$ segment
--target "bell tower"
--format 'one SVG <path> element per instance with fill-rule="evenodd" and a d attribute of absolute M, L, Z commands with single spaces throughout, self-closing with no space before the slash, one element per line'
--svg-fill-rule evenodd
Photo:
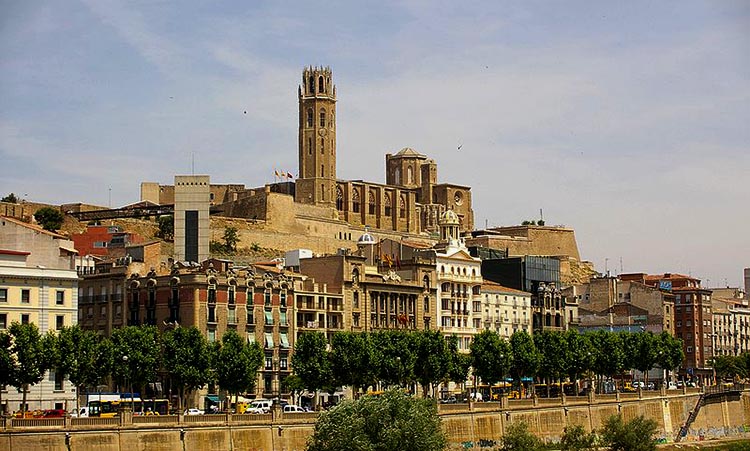
<path fill-rule="evenodd" d="M 335 119 L 336 89 L 332 81 L 332 73 L 329 67 L 316 67 L 310 66 L 303 70 L 302 83 L 298 88 L 299 106 L 299 177 L 296 182 L 295 198 L 297 202 L 334 207 L 336 200 L 336 128 Z"/>

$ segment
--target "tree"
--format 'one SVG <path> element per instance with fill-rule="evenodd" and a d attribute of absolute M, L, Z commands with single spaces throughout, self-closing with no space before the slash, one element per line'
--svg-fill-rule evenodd
<path fill-rule="evenodd" d="M 413 332 L 413 338 L 415 342 L 416 356 L 416 360 L 414 368 L 415 378 L 418 383 L 422 386 L 423 392 L 423 396 L 426 397 L 429 391 L 433 391 L 434 384 L 438 383 L 445 378 L 449 371 L 451 357 L 449 351 L 447 344 L 443 336 L 439 331 L 433 330 Z"/>
<path fill-rule="evenodd" d="M 510 339 L 510 345 L 513 358 L 510 367 L 510 375 L 515 379 L 521 387 L 523 378 L 535 375 L 540 365 L 540 355 L 534 344 L 533 339 L 529 333 L 525 331 L 518 331 L 513 334 Z"/>
<path fill-rule="evenodd" d="M 475 375 L 480 377 L 483 382 L 487 384 L 492 385 L 504 379 L 506 372 L 510 369 L 511 355 L 511 348 L 507 341 L 503 339 L 495 332 L 491 330 L 484 330 L 475 336 L 470 346 L 471 354 L 471 360 Z"/>
<path fill-rule="evenodd" d="M 542 448 L 541 440 L 529 431 L 526 422 L 514 422 L 508 426 L 502 438 L 502 444 L 499 450 L 502 451 L 536 451 Z"/>
<path fill-rule="evenodd" d="M 39 225 L 40 225 L 46 230 L 54 232 L 60 229 L 64 220 L 64 216 L 60 210 L 50 207 L 43 207 L 35 212 L 33 216 Z"/>
<path fill-rule="evenodd" d="M 55 364 L 57 371 L 61 372 L 76 388 L 77 393 L 81 393 L 83 387 L 95 386 L 110 372 L 110 364 L 106 363 L 111 359 L 109 353 L 110 347 L 102 344 L 103 338 L 92 331 L 84 331 L 77 325 L 65 327 L 59 332 L 57 339 L 57 358 Z M 76 397 L 76 407 L 79 411 L 78 397 Z"/>
<path fill-rule="evenodd" d="M 292 356 L 292 364 L 295 374 L 300 377 L 306 388 L 313 391 L 323 389 L 329 386 L 334 376 L 332 369 L 331 360 L 327 348 L 327 342 L 325 336 L 320 332 L 307 332 L 298 337 L 294 347 L 294 352 Z"/>
<path fill-rule="evenodd" d="M 621 336 L 616 333 L 600 330 L 593 333 L 590 337 L 593 345 L 594 356 L 593 368 L 597 375 L 604 375 L 612 377 L 621 373 L 624 367 L 624 353 Z"/>
<path fill-rule="evenodd" d="M 15 382 L 17 363 L 16 356 L 11 352 L 12 340 L 12 336 L 5 330 L 0 330 L 0 387 L 11 385 Z M 2 390 L 0 390 L 0 406 L 2 406 Z M 1 415 L 4 412 L 0 412 Z"/>
<path fill-rule="evenodd" d="M 743 377 L 746 373 L 741 357 L 737 356 L 722 355 L 720 356 L 715 356 L 712 360 L 712 366 L 717 375 L 720 379 L 727 378 L 734 379 L 738 377 Z"/>
<path fill-rule="evenodd" d="M 237 228 L 231 226 L 224 229 L 223 238 L 224 244 L 229 254 L 230 253 L 235 252 L 237 243 L 240 241 Z"/>
<path fill-rule="evenodd" d="M 660 367 L 667 371 L 667 379 L 669 379 L 669 372 L 675 369 L 683 362 L 684 356 L 682 341 L 665 331 L 664 331 L 659 335 L 660 343 L 660 352 L 657 361 Z"/>
<path fill-rule="evenodd" d="M 146 384 L 155 380 L 160 365 L 161 349 L 160 336 L 155 326 L 126 326 L 128 327 L 114 329 L 111 338 L 113 349 L 113 376 L 120 386 L 129 388 L 131 393 L 133 386 L 140 389 Z"/>
<path fill-rule="evenodd" d="M 173 215 L 165 215 L 159 217 L 157 221 L 158 223 L 158 229 L 157 236 L 167 241 L 172 241 L 174 238 L 174 219 Z"/>
<path fill-rule="evenodd" d="M 194 327 L 176 327 L 175 329 L 169 330 L 162 337 L 164 345 L 164 366 L 171 378 L 173 385 L 177 387 L 179 403 L 178 410 L 182 411 L 182 403 L 186 395 L 206 384 L 209 380 L 210 360 L 208 343 L 201 331 Z"/>
<path fill-rule="evenodd" d="M 388 450 L 441 451 L 445 449 L 447 441 L 438 416 L 436 404 L 431 400 L 411 397 L 398 390 L 390 390 L 379 396 L 364 396 L 357 400 L 347 400 L 321 415 L 316 423 L 314 431 L 307 444 L 307 451 L 355 451 Z"/>
<path fill-rule="evenodd" d="M 403 386 L 412 382 L 415 380 L 414 370 L 416 359 L 416 354 L 414 348 L 414 344 L 411 335 L 397 330 L 386 330 L 373 333 L 371 336 L 375 353 L 375 365 L 377 369 L 377 377 L 381 382 L 387 386 Z"/>
<path fill-rule="evenodd" d="M 11 345 L 10 350 L 11 357 L 15 367 L 12 372 L 13 378 L 11 385 L 22 391 L 22 413 L 26 412 L 26 399 L 30 386 L 37 384 L 42 380 L 47 370 L 51 367 L 50 354 L 49 350 L 45 349 L 45 345 L 49 345 L 49 341 L 44 339 L 34 323 L 22 324 L 14 321 L 9 328 Z"/>
<path fill-rule="evenodd" d="M 634 334 L 633 337 L 636 341 L 636 353 L 635 358 L 633 361 L 633 367 L 641 371 L 644 376 L 645 381 L 648 382 L 648 372 L 653 368 L 657 361 L 660 349 L 660 341 L 651 331 Z"/>
<path fill-rule="evenodd" d="M 448 347 L 449 359 L 449 367 L 446 380 L 459 384 L 464 384 L 467 380 L 472 360 L 471 355 L 460 352 L 458 346 L 458 337 L 452 335 L 446 338 L 446 342 Z"/>
<path fill-rule="evenodd" d="M 656 443 L 654 439 L 657 429 L 657 425 L 654 420 L 648 419 L 643 416 L 639 416 L 627 423 L 624 423 L 621 415 L 613 415 L 608 418 L 605 423 L 601 434 L 602 440 L 605 445 L 609 446 L 611 451 L 652 451 L 656 450 Z"/>
<path fill-rule="evenodd" d="M 562 332 L 552 331 L 543 331 L 534 335 L 534 342 L 542 357 L 539 374 L 547 379 L 547 394 L 549 397 L 550 385 L 553 381 L 559 380 L 561 376 L 567 374 L 570 360 L 570 353 L 567 347 L 566 341 Z M 562 389 L 559 393 L 562 394 Z"/>
<path fill-rule="evenodd" d="M 560 446 L 561 451 L 594 451 L 598 449 L 596 442 L 598 441 L 595 432 L 587 433 L 583 426 L 579 425 L 565 427 L 564 433 L 561 439 Z"/>
<path fill-rule="evenodd" d="M 218 378 L 219 385 L 228 392 L 235 395 L 235 403 L 238 393 L 252 390 L 255 385 L 258 370 L 263 362 L 263 350 L 257 342 L 248 343 L 234 330 L 230 329 L 223 335 L 218 355 L 216 371 Z"/>
<path fill-rule="evenodd" d="M 365 387 L 375 383 L 374 362 L 375 356 L 369 334 L 357 332 L 336 332 L 331 339 L 331 350 L 330 357 L 333 372 L 335 376 L 337 385 L 343 385 L 352 386 L 355 393 L 359 387 Z"/>
<path fill-rule="evenodd" d="M 571 381 L 578 381 L 580 375 L 589 370 L 593 367 L 594 353 L 588 336 L 580 333 L 572 329 L 565 333 L 565 340 L 570 357 L 568 364 L 568 375 Z M 576 390 L 576 395 L 578 394 L 578 390 Z"/>
<path fill-rule="evenodd" d="M 15 194 L 11 192 L 10 194 L 0 199 L 0 201 L 8 203 L 18 203 L 18 199 L 16 195 Z"/>

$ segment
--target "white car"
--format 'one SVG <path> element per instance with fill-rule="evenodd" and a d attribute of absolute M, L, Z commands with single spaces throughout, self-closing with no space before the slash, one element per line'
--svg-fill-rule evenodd
<path fill-rule="evenodd" d="M 285 405 L 283 409 L 284 414 L 285 413 L 290 413 L 305 412 L 307 411 L 303 408 L 299 406 L 295 405 Z"/>
<path fill-rule="evenodd" d="M 184 411 L 184 415 L 203 415 L 204 413 L 204 411 L 196 408 L 189 408 Z"/>

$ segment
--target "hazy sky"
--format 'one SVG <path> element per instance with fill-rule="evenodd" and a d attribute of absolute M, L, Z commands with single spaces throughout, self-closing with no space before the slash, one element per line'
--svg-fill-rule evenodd
<path fill-rule="evenodd" d="M 741 284 L 742 267 L 750 267 L 750 4 L 746 1 L 563 1 L 473 2 L 451 1 L 288 2 L 274 1 L 0 1 L 0 193 L 14 192 L 30 200 L 55 203 L 82 202 L 107 205 L 118 206 L 139 200 L 140 181 L 172 183 L 174 174 L 189 174 L 194 154 L 195 173 L 210 174 L 213 183 L 242 183 L 254 187 L 273 181 L 274 168 L 297 173 L 297 89 L 304 65 L 331 65 L 337 87 L 338 178 L 384 182 L 384 155 L 408 146 L 437 160 L 439 181 L 472 185 L 476 226 L 511 225 L 539 217 L 540 207 L 548 224 L 574 227 L 582 256 L 603 269 L 631 271 L 691 273 L 709 286 Z"/>

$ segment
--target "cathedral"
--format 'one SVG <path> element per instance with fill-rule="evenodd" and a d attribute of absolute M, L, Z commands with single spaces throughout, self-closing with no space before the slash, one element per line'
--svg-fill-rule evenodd
<path fill-rule="evenodd" d="M 458 216 L 460 231 L 468 232 L 474 229 L 471 190 L 468 186 L 438 182 L 436 161 L 408 147 L 385 157 L 385 183 L 337 179 L 336 88 L 330 67 L 310 67 L 304 68 L 298 91 L 299 122 L 298 127 L 298 144 L 299 174 L 296 180 L 269 184 L 258 188 L 248 188 L 240 184 L 210 184 L 210 199 L 212 214 L 249 220 L 250 224 L 262 226 L 263 232 L 303 235 L 314 238 L 345 240 L 351 246 L 365 229 L 385 237 L 414 236 L 436 238 L 439 231 L 438 220 L 445 211 L 451 210 Z M 141 185 L 141 200 L 163 205 L 174 204 L 175 187 L 144 181 Z M 314 239 L 305 246 L 297 246 L 296 242 L 285 239 L 286 247 L 315 247 L 319 253 L 342 247 L 340 243 L 321 242 L 317 247 Z"/>

